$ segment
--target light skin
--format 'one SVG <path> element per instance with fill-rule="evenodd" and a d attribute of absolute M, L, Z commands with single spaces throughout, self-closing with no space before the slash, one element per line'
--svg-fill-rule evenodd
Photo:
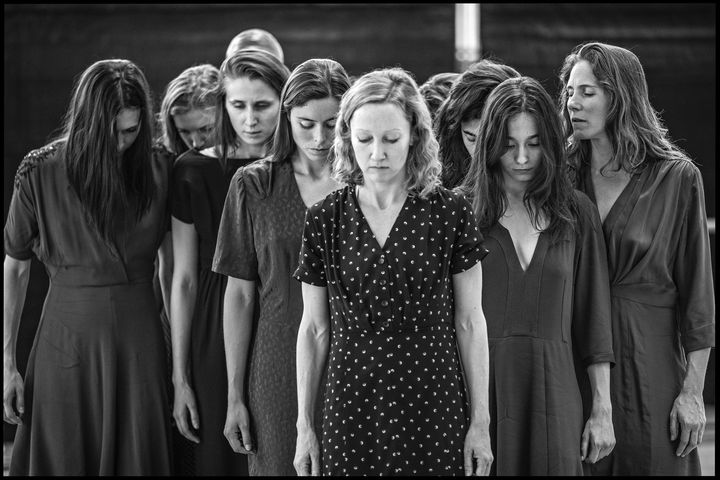
<path fill-rule="evenodd" d="M 127 108 L 120 111 L 115 120 L 115 127 L 118 145 L 117 149 L 119 154 L 123 153 L 133 144 L 139 133 L 140 125 L 140 109 L 134 108 Z"/>
<path fill-rule="evenodd" d="M 528 186 L 538 169 L 542 167 L 542 154 L 537 123 L 533 116 L 524 111 L 511 117 L 508 121 L 507 128 L 506 149 L 500 160 L 503 178 L 503 187 L 509 204 L 500 221 L 510 234 L 522 267 L 525 271 L 531 262 L 540 232 L 532 221 L 523 199 Z M 615 443 L 610 396 L 610 366 L 608 361 L 587 366 L 593 397 L 593 404 L 591 414 L 584 427 L 580 447 L 581 460 L 587 463 L 594 463 L 608 455 L 614 447 Z"/>
<path fill-rule="evenodd" d="M 180 136 L 187 148 L 201 150 L 209 145 L 208 143 L 211 139 L 214 131 L 215 115 L 216 107 L 190 109 L 188 112 L 172 114 L 172 120 Z"/>
<path fill-rule="evenodd" d="M 267 83 L 260 79 L 251 79 L 247 77 L 229 78 L 224 80 L 226 92 L 225 107 L 232 125 L 242 144 L 236 152 L 234 156 L 238 158 L 259 157 L 266 155 L 266 142 L 274 133 L 278 117 L 280 105 L 278 93 Z"/>
<path fill-rule="evenodd" d="M 611 208 L 629 182 L 630 174 L 623 169 L 616 173 L 600 175 L 599 170 L 611 157 L 613 152 L 606 130 L 606 120 L 609 109 L 609 98 L 597 80 L 588 61 L 580 60 L 571 70 L 566 89 L 568 94 L 567 110 L 572 119 L 581 119 L 587 122 L 573 121 L 574 135 L 591 141 L 591 155 L 592 179 L 599 212 L 603 222 Z M 707 365 L 711 349 L 707 348 L 686 353 L 687 367 L 681 390 L 674 401 L 669 417 L 669 430 L 670 440 L 677 443 L 675 455 L 684 457 L 701 444 L 705 429 L 706 421 L 703 396 L 702 395 Z M 609 165 L 617 169 L 617 163 Z"/>
<path fill-rule="evenodd" d="M 245 400 L 246 396 L 244 388 L 250 341 L 252 334 L 252 316 L 254 308 L 255 282 L 229 277 L 224 300 L 223 326 L 228 376 L 228 405 L 224 430 L 224 434 L 232 449 L 238 453 L 253 454 L 255 446 L 249 429 L 250 415 Z M 330 166 L 328 162 L 328 154 L 334 139 L 334 128 L 340 101 L 334 98 L 329 97 L 321 99 L 310 100 L 303 105 L 294 107 L 289 112 L 291 132 L 297 150 L 290 159 L 301 196 L 306 206 L 316 203 L 341 186 L 330 175 Z"/>
<path fill-rule="evenodd" d="M 480 123 L 480 118 L 474 118 L 476 119 L 471 119 L 461 122 L 461 130 L 463 143 L 466 149 L 471 156 L 474 151 L 477 138 L 477 135 Z"/>
<path fill-rule="evenodd" d="M 401 109 L 392 103 L 370 104 L 359 107 L 350 119 L 351 141 L 356 160 L 364 176 L 364 184 L 358 187 L 358 199 L 361 210 L 378 242 L 383 245 L 407 195 L 405 184 L 407 155 L 413 140 L 409 122 Z M 490 446 L 488 398 L 489 358 L 486 325 L 480 298 L 476 293 L 482 289 L 482 269 L 479 263 L 472 268 L 453 277 L 456 334 L 470 399 L 470 424 L 465 438 L 464 451 L 464 467 L 466 475 L 488 475 L 493 458 Z M 314 429 L 314 408 L 321 377 L 329 350 L 330 326 L 327 288 L 302 283 L 304 309 L 297 340 L 298 419 L 296 426 L 298 433 L 294 463 L 298 476 L 320 475 L 320 444 Z"/>

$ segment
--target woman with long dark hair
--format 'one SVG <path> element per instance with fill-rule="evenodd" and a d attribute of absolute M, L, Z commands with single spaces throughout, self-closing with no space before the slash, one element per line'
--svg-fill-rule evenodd
<path fill-rule="evenodd" d="M 152 106 L 147 82 L 139 67 L 127 60 L 101 60 L 86 68 L 75 86 L 61 137 L 48 145 L 27 155 L 17 171 L 11 204 L 5 228 L 5 303 L 4 420 L 18 425 L 10 471 L 11 475 L 153 475 L 170 473 L 170 414 L 165 381 L 167 373 L 162 334 L 152 287 L 153 260 L 167 230 L 167 205 L 169 165 L 152 155 Z M 32 255 L 36 255 L 49 272 L 50 286 L 23 382 L 15 363 L 15 346 Z"/>
<path fill-rule="evenodd" d="M 343 67 L 331 59 L 310 59 L 297 66 L 290 75 L 281 94 L 279 121 L 269 157 L 238 170 L 232 180 L 223 212 L 213 266 L 214 271 L 228 276 L 223 319 L 229 390 L 225 434 L 228 442 L 237 453 L 253 453 L 249 461 L 251 475 L 294 475 L 295 425 L 297 418 L 297 400 L 295 376 L 295 345 L 303 306 L 300 285 L 290 277 L 297 263 L 302 239 L 302 230 L 307 209 L 340 186 L 330 176 L 329 156 L 333 141 L 336 117 L 341 97 L 349 87 L 349 79 Z"/>
<path fill-rule="evenodd" d="M 489 279 L 482 291 L 490 348 L 490 388 L 491 436 L 495 461 L 491 471 L 498 475 L 582 475 L 582 461 L 592 463 L 609 454 L 614 444 L 609 387 L 610 364 L 614 361 L 611 343 L 609 288 L 604 244 L 598 217 L 586 195 L 573 191 L 568 180 L 560 123 L 550 96 L 537 81 L 526 76 L 505 80 L 490 93 L 481 117 L 471 166 L 461 188 L 471 199 L 489 253 L 483 261 L 483 270 Z M 580 385 L 588 381 L 593 385 L 592 414 L 584 425 Z"/>
<path fill-rule="evenodd" d="M 624 48 L 595 42 L 578 45 L 565 59 L 560 75 L 561 85 L 560 104 L 571 165 L 574 169 L 578 188 L 589 196 L 601 218 L 606 243 L 612 296 L 613 347 L 619 364 L 611 372 L 611 390 L 617 445 L 608 460 L 592 468 L 592 473 L 604 475 L 700 475 L 700 463 L 696 447 L 701 444 L 706 421 L 702 391 L 710 349 L 715 345 L 715 307 L 711 258 L 702 175 L 690 158 L 671 141 L 661 119 L 650 103 L 646 79 L 638 56 Z"/>
<path fill-rule="evenodd" d="M 247 472 L 247 458 L 232 451 L 223 436 L 228 393 L 222 321 L 222 303 L 228 278 L 211 270 L 223 206 L 233 176 L 238 168 L 266 155 L 271 147 L 280 108 L 280 94 L 289 72 L 276 57 L 260 50 L 240 50 L 224 61 L 220 68 L 221 78 L 217 89 L 207 92 L 214 97 L 216 118 L 214 143 L 202 150 L 190 149 L 177 159 L 173 167 L 172 228 L 174 265 L 170 316 L 173 351 L 174 416 L 180 433 L 193 443 L 192 454 L 193 472 L 199 475 L 241 475 Z"/>

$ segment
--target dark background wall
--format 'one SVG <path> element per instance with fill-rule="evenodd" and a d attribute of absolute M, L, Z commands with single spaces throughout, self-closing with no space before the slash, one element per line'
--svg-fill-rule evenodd
<path fill-rule="evenodd" d="M 291 68 L 310 57 L 330 57 L 342 63 L 351 75 L 359 75 L 375 68 L 399 65 L 413 72 L 419 84 L 436 72 L 454 71 L 455 4 L 295 4 L 179 5 L 4 5 L 4 219 L 9 208 L 14 172 L 25 153 L 44 144 L 60 124 L 76 76 L 96 60 L 115 57 L 132 59 L 144 70 L 159 105 L 165 85 L 187 66 L 206 62 L 219 66 L 230 38 L 243 29 L 257 27 L 272 31 L 284 48 L 286 64 Z M 672 136 L 699 163 L 705 182 L 708 216 L 715 217 L 715 4 L 494 4 L 482 3 L 481 8 L 481 41 L 484 55 L 493 56 L 542 81 L 553 97 L 558 91 L 557 72 L 565 55 L 577 44 L 588 39 L 610 42 L 634 50 L 645 67 L 653 104 L 663 115 Z M 34 259 L 18 344 L 19 364 L 23 373 L 47 286 L 47 279 L 42 265 Z M 714 369 L 708 375 L 711 390 L 714 402 Z M 4 438 L 11 438 L 13 429 L 4 424 Z"/>

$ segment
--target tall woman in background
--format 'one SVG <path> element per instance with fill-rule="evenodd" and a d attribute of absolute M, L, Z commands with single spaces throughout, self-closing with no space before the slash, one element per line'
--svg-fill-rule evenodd
<path fill-rule="evenodd" d="M 702 176 L 689 157 L 670 141 L 659 117 L 649 102 L 648 87 L 638 56 L 623 48 L 595 42 L 577 46 L 566 58 L 559 77 L 563 88 L 559 99 L 569 143 L 569 159 L 576 170 L 578 187 L 594 201 L 602 220 L 607 249 L 612 297 L 613 339 L 617 365 L 611 372 L 611 389 L 617 445 L 610 457 L 596 466 L 592 473 L 626 475 L 700 475 L 700 465 L 696 447 L 701 443 L 706 422 L 702 392 L 710 348 L 715 344 L 713 279 Z"/>
<path fill-rule="evenodd" d="M 454 188 L 460 184 L 470 167 L 472 155 L 475 145 L 480 118 L 487 97 L 496 86 L 506 79 L 521 76 L 514 68 L 486 59 L 471 65 L 455 80 L 447 98 L 441 105 L 434 119 L 434 129 L 439 145 L 439 153 L 443 166 L 442 178 L 444 188 Z"/>
<path fill-rule="evenodd" d="M 224 326 L 229 388 L 225 433 L 228 442 L 237 453 L 255 452 L 249 461 L 251 475 L 294 475 L 293 458 L 295 448 L 297 409 L 295 370 L 295 345 L 303 306 L 300 286 L 290 277 L 298 261 L 306 209 L 340 186 L 330 176 L 329 152 L 333 143 L 335 123 L 341 97 L 349 87 L 348 75 L 340 64 L 329 59 L 311 59 L 299 65 L 291 74 L 281 96 L 280 116 L 272 153 L 268 158 L 243 168 L 233 177 L 223 213 L 213 267 L 216 272 L 229 276 L 224 305 Z M 259 310 L 259 320 L 253 326 L 254 313 Z M 259 304 L 255 299 L 255 287 L 259 288 Z"/>
<path fill-rule="evenodd" d="M 223 62 L 221 69 L 222 78 L 217 90 L 207 92 L 216 98 L 216 131 L 217 144 L 200 151 L 189 150 L 178 158 L 173 168 L 172 223 L 174 267 L 171 301 L 171 315 L 173 354 L 174 416 L 181 434 L 196 444 L 193 452 L 195 473 L 199 475 L 239 475 L 248 471 L 245 457 L 234 453 L 223 437 L 227 396 L 227 380 L 223 339 L 222 304 L 227 278 L 212 272 L 211 267 L 223 205 L 233 175 L 238 168 L 266 155 L 271 144 L 278 117 L 280 93 L 289 72 L 273 55 L 257 50 L 240 50 Z M 196 141 L 187 133 L 187 139 L 200 142 L 201 131 Z"/>
<path fill-rule="evenodd" d="M 5 232 L 4 299 L 4 420 L 18 425 L 10 471 L 11 475 L 157 475 L 170 473 L 170 415 L 165 381 L 167 374 L 162 335 L 152 287 L 153 262 L 167 228 L 168 164 L 151 155 L 152 106 L 146 78 L 136 65 L 126 60 L 101 60 L 90 66 L 80 77 L 74 89 L 61 138 L 27 155 L 18 169 Z M 50 286 L 23 382 L 15 365 L 15 343 L 29 275 L 30 258 L 34 253 L 45 266 L 50 278 Z"/>
<path fill-rule="evenodd" d="M 490 346 L 490 381 L 491 435 L 495 457 L 493 472 L 498 475 L 582 475 L 582 461 L 593 463 L 611 452 L 614 442 L 610 403 L 609 366 L 613 359 L 610 323 L 610 297 L 604 244 L 599 219 L 588 197 L 572 190 L 566 174 L 566 161 L 560 123 L 550 96 L 535 79 L 521 77 L 505 80 L 490 93 L 481 118 L 472 165 L 462 187 L 472 199 L 489 254 L 483 261 L 483 269 L 492 281 L 485 284 L 482 293 Z M 584 426 L 579 378 L 587 373 L 593 388 L 592 415 Z"/>

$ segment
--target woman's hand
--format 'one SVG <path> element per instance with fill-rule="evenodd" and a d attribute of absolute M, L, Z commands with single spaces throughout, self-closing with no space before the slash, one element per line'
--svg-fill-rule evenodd
<path fill-rule="evenodd" d="M 306 429 L 299 429 L 296 444 L 296 451 L 293 464 L 296 470 L 297 476 L 320 476 L 320 467 L 319 463 L 320 455 L 320 447 L 315 432 L 311 427 Z"/>
<path fill-rule="evenodd" d="M 492 452 L 488 427 L 477 424 L 471 424 L 469 429 L 466 435 L 464 447 L 464 468 L 466 476 L 488 476 L 494 459 Z"/>
<path fill-rule="evenodd" d="M 612 415 L 610 410 L 606 408 L 594 408 L 585 425 L 581 440 L 581 460 L 587 463 L 592 464 L 609 455 L 612 451 L 616 442 L 612 420 Z"/>
<path fill-rule="evenodd" d="M 194 392 L 190 385 L 187 383 L 175 386 L 173 414 L 178 429 L 183 436 L 194 443 L 200 443 L 200 439 L 193 430 L 199 430 L 199 419 Z M 189 414 L 191 425 L 188 421 Z"/>
<path fill-rule="evenodd" d="M 225 425 L 223 432 L 231 447 L 236 453 L 249 454 L 255 454 L 253 443 L 250 433 L 250 417 L 246 405 L 242 402 L 230 402 L 228 406 Z"/>
<path fill-rule="evenodd" d="M 24 381 L 16 368 L 4 368 L 4 421 L 13 424 L 22 424 L 21 418 L 24 413 Z"/>

